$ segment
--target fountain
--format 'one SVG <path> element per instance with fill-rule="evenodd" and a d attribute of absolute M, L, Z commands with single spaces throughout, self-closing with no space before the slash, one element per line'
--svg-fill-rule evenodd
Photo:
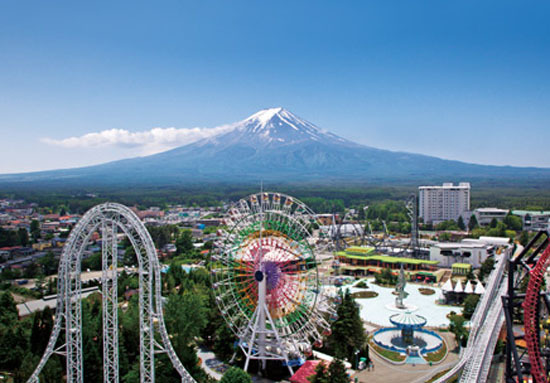
<path fill-rule="evenodd" d="M 436 351 L 442 347 L 443 341 L 441 337 L 435 332 L 423 329 L 427 322 L 425 317 L 406 311 L 407 312 L 394 314 L 390 318 L 390 322 L 396 327 L 383 328 L 376 331 L 373 336 L 374 342 L 379 346 L 385 349 L 407 355 L 407 363 L 415 363 L 413 364 L 426 363 L 422 357 L 428 353 Z"/>
<path fill-rule="evenodd" d="M 443 339 L 435 332 L 423 329 L 427 322 L 427 318 L 413 313 L 418 307 L 406 304 L 403 300 L 407 298 L 408 294 L 405 290 L 406 282 L 403 265 L 401 265 L 398 281 L 394 292 L 396 296 L 395 303 L 386 305 L 386 308 L 393 311 L 399 311 L 399 313 L 391 315 L 389 319 L 390 323 L 396 327 L 382 328 L 376 331 L 373 336 L 373 341 L 379 346 L 385 349 L 407 355 L 406 361 L 413 364 L 426 363 L 422 356 L 428 353 L 439 350 L 443 345 Z"/>
<path fill-rule="evenodd" d="M 386 306 L 389 310 L 403 312 L 407 311 L 412 312 L 417 310 L 417 307 L 409 304 L 405 304 L 404 299 L 406 299 L 409 295 L 405 290 L 406 283 L 406 279 L 404 271 L 403 264 L 400 265 L 400 271 L 397 284 L 394 292 L 396 296 L 394 304 L 387 304 Z"/>

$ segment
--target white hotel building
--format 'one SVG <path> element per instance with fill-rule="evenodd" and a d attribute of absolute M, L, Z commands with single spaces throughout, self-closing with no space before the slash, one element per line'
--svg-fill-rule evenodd
<path fill-rule="evenodd" d="M 462 212 L 470 210 L 470 184 L 462 181 L 459 185 L 455 186 L 451 183 L 445 183 L 441 186 L 419 186 L 419 217 L 423 219 L 425 223 L 432 223 L 436 224 L 448 220 L 457 220 Z"/>

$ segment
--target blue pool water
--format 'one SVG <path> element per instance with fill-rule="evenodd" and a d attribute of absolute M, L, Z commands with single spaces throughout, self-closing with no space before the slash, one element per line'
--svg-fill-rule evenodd
<path fill-rule="evenodd" d="M 427 364 L 427 362 L 422 358 L 418 356 L 408 356 L 406 360 L 406 363 L 409 364 L 418 364 L 416 365 L 423 364 Z"/>
<path fill-rule="evenodd" d="M 189 274 L 190 270 L 194 267 L 186 265 L 181 265 L 182 269 Z M 169 271 L 170 266 L 164 266 L 161 270 L 162 273 L 165 273 Z"/>

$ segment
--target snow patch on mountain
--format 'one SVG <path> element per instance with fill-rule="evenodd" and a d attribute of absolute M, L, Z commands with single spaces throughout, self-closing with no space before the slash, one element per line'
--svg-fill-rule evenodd
<path fill-rule="evenodd" d="M 230 125 L 232 128 L 230 132 L 212 137 L 199 144 L 200 145 L 211 144 L 224 147 L 240 143 L 250 145 L 255 147 L 289 145 L 300 143 L 313 142 L 317 143 L 347 145 L 356 145 L 325 130 L 321 129 L 281 107 L 262 109 L 242 121 Z"/>

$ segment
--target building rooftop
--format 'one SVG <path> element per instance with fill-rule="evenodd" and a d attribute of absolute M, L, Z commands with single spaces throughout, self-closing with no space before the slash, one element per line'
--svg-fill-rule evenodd
<path fill-rule="evenodd" d="M 509 211 L 508 209 L 504 209 L 488 207 L 483 207 L 485 208 L 478 208 L 474 210 L 478 212 L 497 213 L 506 213 L 506 215 Z"/>
<path fill-rule="evenodd" d="M 550 215 L 550 211 L 540 211 L 522 210 L 514 210 L 513 209 L 512 214 L 522 216 L 526 215 L 535 216 L 546 215 Z"/>
<path fill-rule="evenodd" d="M 345 257 L 349 259 L 354 259 L 370 261 L 369 260 L 384 262 L 389 263 L 399 263 L 419 265 L 419 264 L 436 265 L 440 262 L 438 261 L 424 260 L 401 257 L 397 257 L 385 255 L 362 255 L 350 254 L 345 251 L 341 252 L 337 252 L 336 255 Z"/>

